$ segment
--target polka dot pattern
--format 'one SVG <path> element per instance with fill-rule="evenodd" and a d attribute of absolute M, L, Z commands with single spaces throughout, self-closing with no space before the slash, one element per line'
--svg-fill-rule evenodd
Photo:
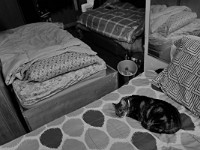
<path fill-rule="evenodd" d="M 40 136 L 40 140 L 41 144 L 47 147 L 52 148 L 58 148 L 60 145 L 62 141 L 62 137 L 63 137 L 61 130 L 58 128 L 51 128 L 47 130 L 43 132 L 44 133 Z"/>
<path fill-rule="evenodd" d="M 109 142 L 109 138 L 105 132 L 98 129 L 89 128 L 86 132 L 85 135 L 85 141 L 87 145 L 90 149 L 104 149 L 108 146 Z M 102 140 L 99 140 L 100 139 Z"/>
<path fill-rule="evenodd" d="M 104 115 L 99 111 L 92 110 L 88 110 L 87 112 L 83 114 L 83 120 L 88 124 L 95 127 L 102 127 L 104 123 Z"/>
<path fill-rule="evenodd" d="M 145 88 L 147 89 L 139 89 L 136 94 L 139 95 L 143 95 L 149 97 L 156 98 L 156 94 L 155 91 L 151 90 L 153 89 Z"/>
<path fill-rule="evenodd" d="M 145 72 L 145 77 L 151 79 L 153 79 L 158 75 L 155 71 L 149 70 Z"/>
<path fill-rule="evenodd" d="M 39 148 L 39 144 L 37 140 L 35 139 L 28 139 L 24 141 L 23 141 L 16 150 L 38 150 Z"/>
<path fill-rule="evenodd" d="M 115 110 L 112 103 L 107 103 L 109 104 L 105 104 L 102 109 L 102 111 L 104 114 L 104 115 L 115 118 L 116 117 L 115 112 Z"/>
<path fill-rule="evenodd" d="M 133 84 L 131 85 L 140 86 L 145 86 L 150 84 L 150 81 L 147 79 L 135 79 L 131 81 L 129 81 Z"/>
<path fill-rule="evenodd" d="M 160 134 L 154 133 L 152 134 L 155 135 L 159 140 L 164 142 L 165 143 L 176 143 L 177 139 L 177 138 L 176 134 L 173 134 L 166 136 L 164 134 Z"/>
<path fill-rule="evenodd" d="M 195 128 L 195 126 L 190 117 L 186 114 L 182 113 L 181 115 L 182 127 L 183 130 L 189 130 L 193 131 Z"/>
<path fill-rule="evenodd" d="M 135 150 L 133 146 L 129 143 L 127 142 L 128 143 L 124 142 L 117 142 L 112 145 L 110 150 Z"/>
<path fill-rule="evenodd" d="M 127 117 L 126 120 L 129 125 L 134 129 L 143 129 L 142 125 L 141 127 L 140 121 L 139 123 L 138 121 L 133 119 L 129 117 Z"/>
<path fill-rule="evenodd" d="M 102 100 L 107 101 L 112 101 L 117 100 L 120 96 L 120 94 L 118 93 L 111 93 L 107 95 L 102 98 Z"/>
<path fill-rule="evenodd" d="M 63 145 L 62 146 L 62 150 L 77 150 L 75 149 L 80 150 L 87 150 L 87 149 L 84 143 L 78 140 L 74 139 L 68 139 L 66 140 L 65 140 Z"/>
<path fill-rule="evenodd" d="M 20 143 L 23 138 L 23 136 L 20 137 L 10 142 L 5 145 L 2 146 L 2 148 L 11 148 L 18 144 L 19 143 Z"/>
<path fill-rule="evenodd" d="M 130 129 L 128 125 L 124 122 L 116 119 L 109 119 L 106 124 L 107 131 L 109 135 L 113 138 L 115 138 L 124 139 L 128 137 L 130 133 Z"/>
<path fill-rule="evenodd" d="M 134 133 L 131 140 L 133 144 L 134 145 L 140 150 L 157 150 L 156 141 L 156 140 L 152 135 L 147 132 L 137 132 L 135 133 Z"/>
<path fill-rule="evenodd" d="M 124 94 L 131 94 L 136 90 L 134 86 L 126 85 L 128 86 L 124 86 L 118 89 L 118 92 L 123 95 Z"/>
<path fill-rule="evenodd" d="M 81 119 L 71 119 L 67 121 L 63 124 L 62 129 L 64 132 L 66 134 L 72 137 L 81 136 L 84 130 L 84 125 Z"/>
<path fill-rule="evenodd" d="M 181 150 L 186 150 L 190 149 L 196 150 L 195 148 L 200 146 L 200 119 L 198 119 L 187 110 L 175 102 L 159 91 L 152 89 L 151 80 L 157 75 L 155 72 L 149 71 L 131 80 L 127 85 L 123 86 L 119 89 L 108 94 L 96 101 L 71 113 L 65 115 L 45 125 L 40 128 L 4 145 L 0 146 L 0 150 L 50 150 L 54 149 L 65 150 L 92 150 L 96 149 L 109 150 Z M 123 96 L 130 95 L 133 94 L 143 95 L 164 100 L 172 104 L 181 112 L 182 128 L 175 134 L 161 134 L 153 133 L 143 128 L 139 122 L 129 117 L 120 118 L 116 116 L 112 103 L 118 103 Z"/>

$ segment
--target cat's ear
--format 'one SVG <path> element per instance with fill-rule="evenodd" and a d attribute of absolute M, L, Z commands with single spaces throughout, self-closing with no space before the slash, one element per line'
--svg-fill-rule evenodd
<path fill-rule="evenodd" d="M 122 108 L 123 107 L 127 106 L 126 105 L 126 102 L 123 98 L 121 101 Z"/>

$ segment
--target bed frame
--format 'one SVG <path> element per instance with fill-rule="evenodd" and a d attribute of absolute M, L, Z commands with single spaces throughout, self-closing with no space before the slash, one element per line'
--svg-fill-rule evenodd
<path fill-rule="evenodd" d="M 118 75 L 117 71 L 107 65 L 107 69 L 99 72 L 62 91 L 53 96 L 42 101 L 35 105 L 29 109 L 24 109 L 19 103 L 11 87 L 6 86 L 2 77 L 0 78 L 1 82 L 1 90 L 8 90 L 10 94 L 3 94 L 1 101 L 8 101 L 13 104 L 13 105 L 19 113 L 18 115 L 21 119 L 24 124 L 24 128 L 30 131 L 34 130 L 41 126 L 66 114 L 86 105 L 96 100 L 118 88 Z M 11 122 L 14 121 L 9 119 L 11 118 L 6 118 L 7 122 Z M 8 113 L 14 113 L 13 111 Z M 12 95 L 12 97 L 9 96 Z"/>

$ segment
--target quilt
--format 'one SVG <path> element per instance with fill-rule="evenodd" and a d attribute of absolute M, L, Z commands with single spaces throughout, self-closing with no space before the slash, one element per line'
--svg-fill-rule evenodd
<path fill-rule="evenodd" d="M 145 14 L 145 12 L 143 8 L 137 8 L 129 3 L 125 3 L 117 2 L 115 3 L 109 3 L 98 8 L 91 10 L 88 11 L 82 14 L 77 22 L 83 25 L 96 32 L 106 36 L 123 42 L 132 43 L 135 41 L 136 37 L 142 34 L 144 30 L 144 26 L 145 18 L 144 20 Z"/>
<path fill-rule="evenodd" d="M 102 149 L 109 150 L 198 150 L 200 146 L 200 119 L 195 116 L 182 106 L 173 101 L 162 92 L 152 86 L 151 82 L 157 75 L 157 73 L 153 71 L 147 71 L 129 81 L 129 83 L 97 100 L 75 111 L 53 121 L 33 131 L 10 142 L 0 146 L 0 150 L 45 150 L 55 149 L 64 150 L 104 150 Z M 135 120 L 127 117 L 121 118 L 116 117 L 112 103 L 117 103 L 121 98 L 132 94 L 143 95 L 164 100 L 175 106 L 181 114 L 182 125 L 182 129 L 174 134 L 161 134 L 153 133 L 145 129 Z"/>

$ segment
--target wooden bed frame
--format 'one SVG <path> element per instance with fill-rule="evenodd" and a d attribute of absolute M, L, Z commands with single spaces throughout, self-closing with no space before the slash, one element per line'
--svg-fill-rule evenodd
<path fill-rule="evenodd" d="M 24 126 L 29 131 L 30 131 L 34 130 L 43 125 L 55 119 L 75 110 L 88 104 L 96 100 L 118 88 L 118 75 L 117 71 L 112 68 L 108 66 L 107 65 L 107 69 L 99 72 L 76 84 L 60 92 L 55 95 L 40 102 L 33 107 L 29 109 L 25 109 L 18 103 L 15 102 L 19 100 L 17 100 L 15 95 L 11 88 L 8 90 L 8 86 L 5 85 L 4 80 L 1 75 L 0 81 L 1 79 L 1 90 L 6 90 L 9 91 L 9 94 L 5 94 L 1 96 L 1 101 L 9 101 L 16 108 L 19 113 L 18 116 L 21 117 L 21 121 L 25 123 Z M 14 121 L 7 118 L 6 119 L 7 122 L 11 122 Z M 12 95 L 12 98 L 9 96 Z M 8 113 L 12 113 L 14 112 L 10 112 Z"/>

